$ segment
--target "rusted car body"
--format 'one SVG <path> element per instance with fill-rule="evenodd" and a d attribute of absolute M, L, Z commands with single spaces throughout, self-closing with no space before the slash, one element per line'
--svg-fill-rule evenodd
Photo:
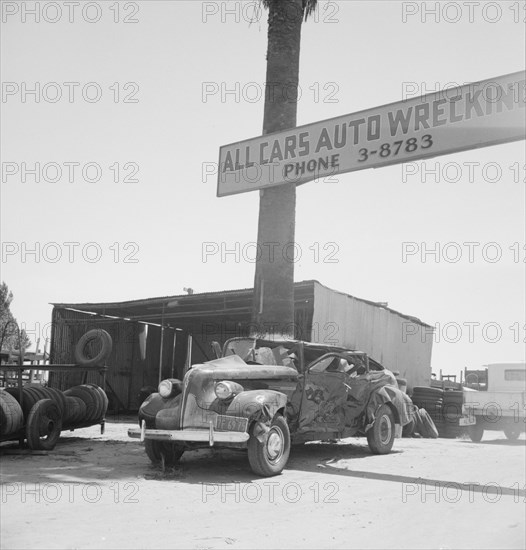
<path fill-rule="evenodd" d="M 175 464 L 185 450 L 208 446 L 246 448 L 252 470 L 262 476 L 276 475 L 282 471 L 288 460 L 291 444 L 319 440 L 331 440 L 354 436 L 366 436 L 372 453 L 383 454 L 391 450 L 396 435 L 400 435 L 402 426 L 411 421 L 410 399 L 398 389 L 394 375 L 363 353 L 338 347 L 292 340 L 268 340 L 249 338 L 233 338 L 226 342 L 219 357 L 211 361 L 194 365 L 185 373 L 183 381 L 173 379 L 161 381 L 158 392 L 149 396 L 141 406 L 139 413 L 140 428 L 129 430 L 129 437 L 144 439 L 147 453 L 153 463 Z"/>

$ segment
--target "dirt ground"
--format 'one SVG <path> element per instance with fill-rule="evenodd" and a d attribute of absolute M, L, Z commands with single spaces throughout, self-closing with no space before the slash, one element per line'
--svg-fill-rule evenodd
<path fill-rule="evenodd" d="M 526 542 L 525 523 L 526 441 L 523 434 L 518 442 L 508 442 L 502 432 L 487 432 L 479 445 L 463 439 L 396 439 L 393 454 L 382 456 L 370 455 L 365 439 L 352 438 L 335 444 L 310 444 L 294 448 L 286 470 L 279 477 L 262 479 L 252 474 L 244 452 L 208 450 L 186 453 L 179 468 L 164 472 L 151 466 L 139 441 L 127 438 L 127 428 L 135 425 L 132 417 L 108 421 L 104 435 L 95 427 L 64 433 L 56 448 L 47 455 L 12 454 L 11 446 L 1 452 L 1 549 L 36 548 L 190 548 L 194 549 L 277 548 L 524 548 Z"/>

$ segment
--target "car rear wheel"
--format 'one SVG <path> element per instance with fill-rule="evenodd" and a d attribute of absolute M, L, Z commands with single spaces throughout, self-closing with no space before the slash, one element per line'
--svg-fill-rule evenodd
<path fill-rule="evenodd" d="M 261 476 L 268 477 L 280 474 L 284 468 L 289 458 L 291 445 L 289 428 L 287 423 L 283 416 L 277 415 L 273 420 L 269 430 L 264 436 L 262 442 L 252 433 L 248 443 L 248 457 L 251 468 L 253 472 Z"/>
<path fill-rule="evenodd" d="M 393 446 L 395 437 L 395 424 L 393 412 L 388 405 L 383 404 L 379 409 L 376 415 L 374 423 L 367 433 L 367 438 L 370 449 L 374 454 L 386 454 L 390 452 Z"/>
<path fill-rule="evenodd" d="M 468 434 L 470 438 L 473 442 L 479 442 L 481 441 L 483 437 L 484 431 L 483 425 L 479 422 L 477 422 L 477 423 L 468 427 Z"/>
<path fill-rule="evenodd" d="M 505 435 L 508 440 L 513 441 L 517 440 L 520 434 L 520 430 L 519 427 L 513 426 L 505 426 L 503 432 L 504 430 Z"/>
<path fill-rule="evenodd" d="M 168 442 L 149 439 L 145 439 L 145 450 L 148 457 L 154 465 L 158 466 L 169 467 L 175 466 L 179 461 L 184 452 L 184 448 L 180 445 Z"/>

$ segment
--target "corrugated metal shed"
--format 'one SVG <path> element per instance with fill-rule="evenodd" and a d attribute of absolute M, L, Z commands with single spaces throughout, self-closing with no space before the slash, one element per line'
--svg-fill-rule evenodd
<path fill-rule="evenodd" d="M 356 298 L 347 294 L 335 291 L 315 282 L 314 290 L 313 341 L 328 343 L 363 351 L 387 368 L 400 372 L 400 376 L 407 379 L 409 387 L 430 384 L 431 375 L 432 327 L 411 316 L 405 315 L 380 304 Z"/>
<path fill-rule="evenodd" d="M 54 304 L 51 355 L 53 362 L 72 362 L 74 344 L 87 329 L 104 327 L 114 338 L 114 349 L 108 363 L 112 367 L 107 377 L 111 388 L 124 408 L 133 409 L 138 406 L 140 388 L 145 385 L 157 386 L 160 364 L 162 376 L 181 376 L 187 352 L 187 335 L 193 336 L 192 363 L 212 359 L 210 344 L 214 339 L 222 344 L 230 337 L 249 335 L 253 292 L 252 288 L 244 289 L 168 296 L 121 302 L 99 303 Z M 411 385 L 428 384 L 431 372 L 430 363 L 432 339 L 427 344 L 416 338 L 402 340 L 403 323 L 413 323 L 420 328 L 433 329 L 416 318 L 399 313 L 379 303 L 361 299 L 329 289 L 315 280 L 295 283 L 295 337 L 303 340 L 343 346 L 364 351 L 377 361 L 394 370 L 399 370 Z M 148 324 L 146 343 L 146 357 L 141 356 L 138 342 L 144 323 Z M 163 358 L 160 362 L 161 325 L 165 327 L 163 345 Z M 173 337 L 178 329 L 175 344 Z M 68 382 L 61 380 L 62 386 Z"/>

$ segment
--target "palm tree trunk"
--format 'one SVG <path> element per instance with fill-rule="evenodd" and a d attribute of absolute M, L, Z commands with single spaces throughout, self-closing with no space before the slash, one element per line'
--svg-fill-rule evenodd
<path fill-rule="evenodd" d="M 256 263 L 252 317 L 252 333 L 294 336 L 294 249 L 290 243 L 294 243 L 296 192 L 295 184 L 287 184 L 260 191 L 260 201 L 258 235 L 259 252 Z M 301 29 L 303 18 L 303 0 L 269 0 L 267 67 L 263 134 L 294 128 L 296 124 Z"/>

